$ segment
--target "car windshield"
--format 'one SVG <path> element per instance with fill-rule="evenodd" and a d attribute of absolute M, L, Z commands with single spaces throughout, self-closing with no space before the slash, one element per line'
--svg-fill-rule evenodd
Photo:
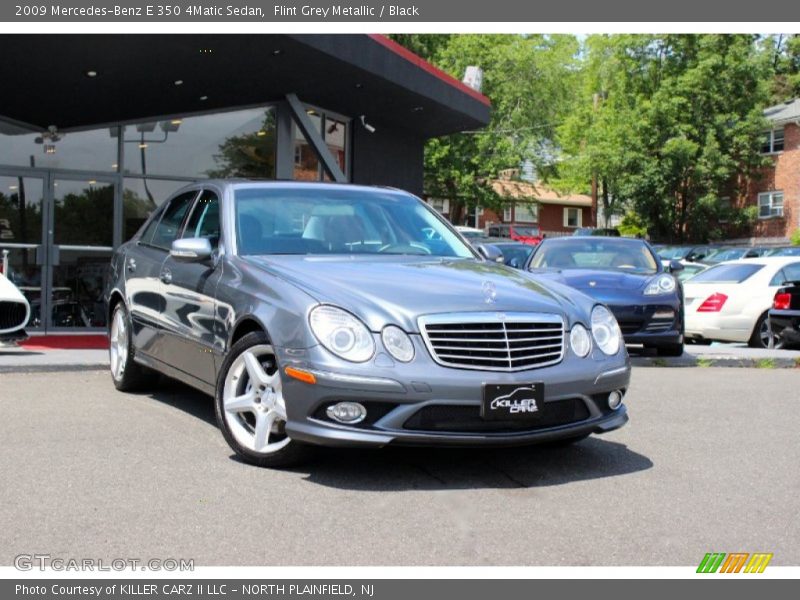
<path fill-rule="evenodd" d="M 741 283 L 753 275 L 764 267 L 764 265 L 758 264 L 747 264 L 733 263 L 713 266 L 691 278 L 691 283 Z"/>
<path fill-rule="evenodd" d="M 788 247 L 780 248 L 769 251 L 765 253 L 765 255 L 774 256 L 800 256 L 800 246 L 796 247 Z"/>
<path fill-rule="evenodd" d="M 726 249 L 715 252 L 706 257 L 707 262 L 717 263 L 741 258 L 748 252 L 748 248 L 735 248 L 733 249 Z"/>
<path fill-rule="evenodd" d="M 248 186 L 237 188 L 234 193 L 238 250 L 241 255 L 373 254 L 394 255 L 428 255 L 444 257 L 472 257 L 476 256 L 438 216 L 423 203 L 412 196 L 399 192 L 330 187 L 312 187 L 290 188 Z"/>
<path fill-rule="evenodd" d="M 520 267 L 524 265 L 527 259 L 533 250 L 533 246 L 521 244 L 506 244 L 497 246 L 503 254 L 505 264 L 509 265 L 513 261 L 515 261 L 515 265 Z"/>
<path fill-rule="evenodd" d="M 605 239 L 589 240 L 578 240 L 573 238 L 568 240 L 544 241 L 534 255 L 531 264 L 531 268 L 584 269 L 593 269 L 629 272 L 640 274 L 652 274 L 658 272 L 658 266 L 654 257 L 646 245 L 640 242 Z"/>
<path fill-rule="evenodd" d="M 683 258 L 688 255 L 690 248 L 686 247 L 674 246 L 667 246 L 659 249 L 658 252 L 659 257 L 666 260 L 679 260 Z"/>
<path fill-rule="evenodd" d="M 539 231 L 538 227 L 526 226 L 513 226 L 513 231 L 515 235 L 531 237 L 535 237 L 539 235 Z"/>

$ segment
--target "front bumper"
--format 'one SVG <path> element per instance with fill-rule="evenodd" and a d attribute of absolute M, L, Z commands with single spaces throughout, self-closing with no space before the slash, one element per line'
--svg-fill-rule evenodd
<path fill-rule="evenodd" d="M 656 300 L 653 304 L 624 305 L 614 304 L 608 305 L 618 322 L 626 344 L 641 344 L 653 346 L 684 343 L 682 307 L 679 300 L 669 301 Z"/>
<path fill-rule="evenodd" d="M 282 369 L 291 366 L 314 372 L 317 382 L 312 386 L 282 374 L 283 392 L 287 407 L 286 431 L 290 437 L 309 443 L 332 446 L 443 445 L 447 446 L 528 444 L 609 431 L 623 426 L 628 419 L 626 406 L 611 411 L 606 401 L 609 392 L 616 390 L 626 391 L 630 381 L 630 361 L 623 347 L 615 357 L 606 357 L 596 347 L 590 357 L 581 360 L 568 350 L 560 363 L 548 367 L 514 372 L 476 371 L 444 367 L 433 361 L 419 336 L 413 336 L 416 358 L 409 364 L 397 363 L 381 351 L 368 363 L 357 365 L 340 360 L 319 346 L 304 350 L 277 349 Z M 479 415 L 484 384 L 522 384 L 543 381 L 545 388 L 545 406 L 542 421 L 522 422 L 483 421 Z M 325 410 L 327 406 L 342 401 L 361 402 L 367 409 L 367 419 L 356 425 L 344 425 L 328 419 Z"/>

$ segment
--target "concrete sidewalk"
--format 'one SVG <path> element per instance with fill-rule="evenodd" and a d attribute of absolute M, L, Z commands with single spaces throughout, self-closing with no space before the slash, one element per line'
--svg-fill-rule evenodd
<path fill-rule="evenodd" d="M 713 344 L 709 346 L 686 345 L 684 355 L 680 357 L 670 358 L 657 357 L 654 351 L 649 351 L 634 347 L 629 348 L 633 366 L 678 367 L 707 367 L 711 366 L 769 368 L 800 368 L 800 350 L 766 350 L 750 348 L 743 344 Z M 39 372 L 93 370 L 103 370 L 108 368 L 109 360 L 107 350 L 44 350 L 40 349 L 32 350 L 15 347 L 0 347 L 0 373 L 19 372 Z"/>
<path fill-rule="evenodd" d="M 689 367 L 708 367 L 712 366 L 731 367 L 780 368 L 800 368 L 800 351 L 796 350 L 750 348 L 745 344 L 725 343 L 713 343 L 709 345 L 700 345 L 686 344 L 682 357 L 656 357 L 655 352 L 633 347 L 628 349 L 634 366 Z"/>

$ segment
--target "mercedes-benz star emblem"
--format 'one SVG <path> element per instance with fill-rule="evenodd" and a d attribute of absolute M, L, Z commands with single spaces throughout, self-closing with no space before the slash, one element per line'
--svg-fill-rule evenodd
<path fill-rule="evenodd" d="M 491 304 L 495 303 L 497 294 L 495 284 L 490 281 L 483 281 L 482 288 L 485 299 L 485 302 Z"/>

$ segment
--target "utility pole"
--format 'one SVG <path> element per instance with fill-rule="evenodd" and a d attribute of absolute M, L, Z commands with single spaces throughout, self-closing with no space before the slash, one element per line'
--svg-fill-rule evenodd
<path fill-rule="evenodd" d="M 591 221 L 590 225 L 593 227 L 597 227 L 598 206 L 598 180 L 596 171 L 593 170 L 592 174 L 591 189 L 591 198 L 592 202 L 590 219 Z M 593 113 L 596 113 L 599 105 L 600 97 L 600 93 L 593 93 Z"/>

